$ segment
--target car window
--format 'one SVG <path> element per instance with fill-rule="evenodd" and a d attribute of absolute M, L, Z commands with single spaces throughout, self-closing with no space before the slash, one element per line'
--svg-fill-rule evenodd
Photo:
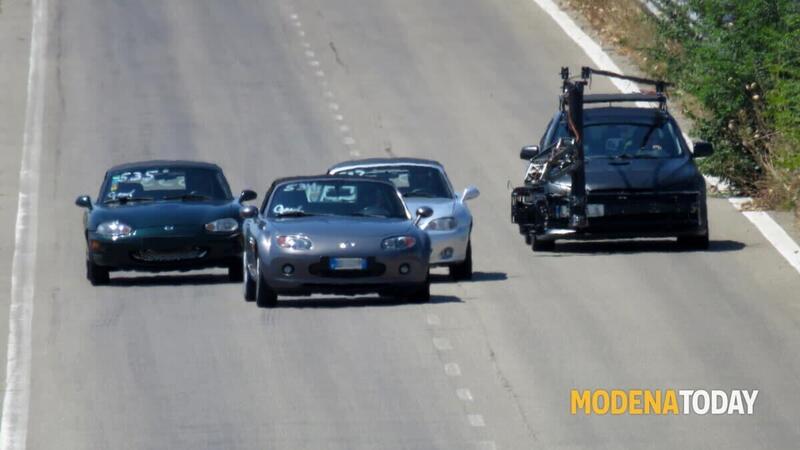
<path fill-rule="evenodd" d="M 379 166 L 359 167 L 336 172 L 337 175 L 358 176 L 364 176 L 392 182 L 404 197 L 453 198 L 453 193 L 441 170 L 434 167 L 414 165 L 389 165 Z"/>
<path fill-rule="evenodd" d="M 684 154 L 677 134 L 669 121 L 654 121 L 653 123 L 591 122 L 584 125 L 584 153 L 586 158 L 616 158 L 620 157 L 639 158 L 653 158 L 658 159 L 679 157 Z M 567 129 L 566 124 L 562 121 L 558 127 L 551 142 L 561 137 L 567 137 L 571 136 Z"/>
<path fill-rule="evenodd" d="M 100 197 L 102 202 L 111 202 L 126 199 L 146 199 L 154 201 L 160 201 L 179 198 L 188 195 L 194 196 L 198 199 L 219 200 L 228 200 L 232 198 L 227 182 L 218 170 L 199 168 L 151 167 L 143 167 L 113 172 L 108 174 L 103 186 Z"/>
<path fill-rule="evenodd" d="M 316 215 L 361 216 L 389 218 L 407 218 L 406 210 L 396 191 L 391 185 L 375 182 L 352 180 L 313 180 L 283 183 L 274 189 L 267 207 L 268 217 L 298 217 Z"/>

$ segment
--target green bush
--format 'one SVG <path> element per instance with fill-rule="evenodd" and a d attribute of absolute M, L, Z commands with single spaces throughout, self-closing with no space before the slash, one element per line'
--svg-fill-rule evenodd
<path fill-rule="evenodd" d="M 697 126 L 696 131 L 699 137 L 714 143 L 717 151 L 702 164 L 706 172 L 726 179 L 745 192 L 758 193 L 766 189 L 783 189 L 788 197 L 782 202 L 797 205 L 800 171 L 800 45 L 800 3 L 796 0 L 689 0 L 680 4 L 672 2 L 655 25 L 661 31 L 649 53 L 665 66 L 664 75 L 699 102 L 699 107 L 689 111 Z"/>

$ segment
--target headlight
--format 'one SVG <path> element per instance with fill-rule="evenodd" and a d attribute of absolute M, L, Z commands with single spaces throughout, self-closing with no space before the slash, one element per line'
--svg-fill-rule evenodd
<path fill-rule="evenodd" d="M 455 229 L 457 226 L 457 222 L 455 218 L 451 217 L 441 218 L 435 219 L 427 223 L 427 225 L 423 228 L 428 231 L 443 231 Z"/>
<path fill-rule="evenodd" d="M 409 249 L 413 248 L 416 243 L 416 239 L 412 236 L 398 236 L 389 238 L 383 240 L 381 246 L 385 250 L 402 250 Z"/>
<path fill-rule="evenodd" d="M 224 219 L 219 219 L 206 224 L 205 225 L 205 230 L 212 233 L 230 233 L 238 230 L 239 226 L 237 220 L 230 218 L 222 218 Z"/>
<path fill-rule="evenodd" d="M 110 221 L 99 224 L 96 230 L 96 234 L 113 239 L 130 236 L 133 232 L 133 228 L 126 224 L 116 221 Z"/>
<path fill-rule="evenodd" d="M 302 235 L 281 235 L 276 237 L 276 241 L 279 247 L 284 248 L 296 250 L 307 250 L 311 249 L 313 245 L 311 240 L 307 237 Z"/>

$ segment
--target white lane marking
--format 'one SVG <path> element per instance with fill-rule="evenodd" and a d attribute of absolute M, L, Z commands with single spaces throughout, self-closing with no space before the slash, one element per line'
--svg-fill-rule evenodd
<path fill-rule="evenodd" d="M 441 337 L 436 337 L 432 339 L 435 348 L 440 351 L 448 351 L 453 349 L 452 345 L 449 339 Z"/>
<path fill-rule="evenodd" d="M 352 150 L 350 150 L 349 154 L 354 157 L 357 157 L 361 155 L 359 151 L 354 149 Z"/>
<path fill-rule="evenodd" d="M 458 364 L 456 363 L 448 363 L 444 365 L 445 373 L 449 376 L 460 376 L 461 374 L 461 370 Z"/>
<path fill-rule="evenodd" d="M 495 450 L 497 449 L 496 445 L 494 441 L 482 441 L 478 443 L 478 450 Z"/>
<path fill-rule="evenodd" d="M 474 400 L 472 394 L 470 390 L 466 388 L 460 388 L 456 390 L 456 394 L 460 400 L 468 402 L 472 402 Z"/>
<path fill-rule="evenodd" d="M 307 42 L 303 42 L 302 45 L 305 48 L 309 49 L 311 48 L 311 44 Z"/>
<path fill-rule="evenodd" d="M 334 119 L 338 121 L 344 121 L 344 116 L 340 114 L 336 114 L 335 116 L 334 114 Z"/>
<path fill-rule="evenodd" d="M 619 73 L 623 73 L 620 68 L 602 48 L 602 47 L 576 25 L 574 21 L 551 0 L 532 0 L 554 20 L 571 39 L 575 42 L 600 69 Z M 745 215 L 786 260 L 800 273 L 800 267 L 797 258 L 800 258 L 796 252 L 798 245 L 767 213 L 760 213 L 753 211 L 741 211 Z M 623 93 L 639 92 L 638 88 L 634 83 L 623 80 L 612 79 L 613 84 Z M 687 144 L 692 141 L 686 135 Z"/>
<path fill-rule="evenodd" d="M 0 425 L 0 450 L 22 450 L 26 447 L 30 392 L 31 350 L 31 332 L 34 302 L 36 253 L 38 225 L 37 221 L 39 190 L 39 173 L 42 148 L 45 95 L 45 54 L 47 46 L 47 0 L 32 0 L 32 23 L 25 120 L 19 183 L 18 203 L 15 232 L 15 244 L 12 263 L 6 381 Z"/>
<path fill-rule="evenodd" d="M 302 23 L 299 21 L 295 21 L 294 24 L 296 27 L 301 28 L 302 28 Z"/>
<path fill-rule="evenodd" d="M 786 232 L 780 225 L 775 222 L 769 214 L 763 211 L 748 211 L 743 209 L 744 205 L 753 200 L 749 198 L 730 198 L 729 201 L 747 218 L 778 251 L 794 269 L 800 273 L 800 247 Z"/>
<path fill-rule="evenodd" d="M 317 77 L 321 77 L 320 78 L 325 76 L 325 72 L 321 70 L 319 70 L 315 73 Z"/>
<path fill-rule="evenodd" d="M 309 65 L 313 67 L 318 67 L 320 64 L 320 62 L 316 60 L 311 60 L 310 62 L 309 60 Z"/>
<path fill-rule="evenodd" d="M 305 36 L 305 32 L 303 30 L 299 30 L 298 33 L 298 34 L 300 37 L 304 37 Z"/>
<path fill-rule="evenodd" d="M 325 97 L 333 100 L 334 96 L 333 92 L 330 91 L 326 91 L 324 94 Z"/>
<path fill-rule="evenodd" d="M 339 106 L 337 103 L 333 102 L 332 102 L 328 105 L 330 109 L 334 111 L 338 111 L 339 110 Z"/>
<path fill-rule="evenodd" d="M 468 416 L 468 420 L 471 426 L 476 427 L 483 427 L 485 426 L 485 422 L 483 416 L 479 414 L 469 414 Z"/>
<path fill-rule="evenodd" d="M 437 326 L 441 324 L 440 318 L 435 314 L 429 314 L 426 319 L 428 324 L 429 325 L 433 326 Z"/>
<path fill-rule="evenodd" d="M 356 144 L 356 143 L 355 139 L 350 136 L 346 136 L 343 140 L 343 143 L 346 145 L 351 146 Z"/>
<path fill-rule="evenodd" d="M 315 52 L 311 51 L 312 50 L 308 50 L 303 53 L 307 56 L 307 57 L 312 58 L 315 56 Z"/>
<path fill-rule="evenodd" d="M 339 128 L 340 131 L 344 133 L 346 133 L 350 131 L 350 130 L 349 126 L 345 125 L 341 125 Z"/>
<path fill-rule="evenodd" d="M 290 17 L 293 20 L 298 20 L 298 15 L 296 14 L 291 14 Z"/>

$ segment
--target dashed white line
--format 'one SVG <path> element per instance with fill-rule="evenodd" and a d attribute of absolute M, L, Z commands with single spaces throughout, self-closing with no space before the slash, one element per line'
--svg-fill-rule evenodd
<path fill-rule="evenodd" d="M 317 77 L 323 77 L 325 76 L 325 72 L 321 70 L 319 70 L 315 73 Z"/>
<path fill-rule="evenodd" d="M 350 130 L 349 126 L 345 125 L 341 125 L 339 128 L 339 131 L 345 133 L 350 131 Z"/>
<path fill-rule="evenodd" d="M 426 320 L 428 324 L 429 325 L 433 326 L 437 326 L 441 324 L 440 318 L 435 314 L 428 314 Z"/>
<path fill-rule="evenodd" d="M 471 402 L 474 400 L 472 394 L 470 390 L 466 388 L 460 388 L 456 390 L 456 394 L 459 399 L 466 402 Z"/>
<path fill-rule="evenodd" d="M 328 104 L 329 108 L 334 111 L 338 111 L 340 108 L 338 104 L 334 102 L 332 102 Z"/>
<path fill-rule="evenodd" d="M 291 14 L 290 17 L 292 20 L 298 20 L 298 18 L 299 18 L 297 14 Z"/>
<path fill-rule="evenodd" d="M 296 27 L 301 28 L 302 28 L 302 23 L 300 21 L 296 21 L 294 22 L 293 22 Z"/>
<path fill-rule="evenodd" d="M 298 34 L 300 37 L 304 37 L 305 36 L 305 32 L 303 30 L 299 30 L 298 33 Z"/>
<path fill-rule="evenodd" d="M 356 144 L 356 140 L 350 136 L 346 136 L 343 140 L 343 143 L 346 145 L 351 146 Z"/>
<path fill-rule="evenodd" d="M 335 116 L 334 114 L 334 119 L 338 121 L 344 121 L 344 116 L 340 114 L 336 114 Z"/>
<path fill-rule="evenodd" d="M 309 60 L 309 65 L 313 67 L 318 67 L 320 64 L 320 62 L 316 60 L 311 60 L 310 62 Z"/>
<path fill-rule="evenodd" d="M 315 56 L 315 52 L 310 50 L 308 50 L 303 53 L 307 56 L 307 57 L 312 58 Z"/>
<path fill-rule="evenodd" d="M 449 376 L 459 376 L 461 375 L 461 371 L 460 366 L 456 363 L 447 363 L 444 367 L 445 373 Z"/>
<path fill-rule="evenodd" d="M 448 351 L 453 349 L 452 345 L 449 339 L 441 337 L 433 338 L 433 343 L 436 349 L 440 351 Z"/>
<path fill-rule="evenodd" d="M 32 22 L 25 117 L 19 183 L 18 203 L 15 230 L 15 240 L 12 264 L 6 376 L 0 425 L 0 450 L 22 450 L 26 448 L 31 378 L 31 360 L 32 344 L 31 331 L 34 306 L 35 274 L 38 223 L 37 219 L 39 191 L 39 172 L 42 147 L 45 98 L 47 31 L 47 14 L 48 6 L 46 0 L 32 0 Z"/>
<path fill-rule="evenodd" d="M 334 98 L 334 96 L 333 92 L 329 91 L 326 91 L 324 94 L 325 97 L 330 99 Z"/>
<path fill-rule="evenodd" d="M 478 450 L 495 450 L 497 449 L 496 445 L 494 441 L 482 441 L 478 443 Z"/>
<path fill-rule="evenodd" d="M 485 426 L 485 422 L 483 416 L 479 414 L 470 414 L 467 416 L 469 422 L 471 426 L 476 427 L 483 427 Z"/>

